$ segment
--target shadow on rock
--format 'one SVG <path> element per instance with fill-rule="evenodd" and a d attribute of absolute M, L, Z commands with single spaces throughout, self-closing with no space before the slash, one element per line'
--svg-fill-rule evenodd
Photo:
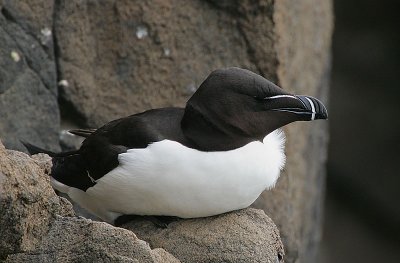
<path fill-rule="evenodd" d="M 141 219 L 128 222 L 120 228 L 103 222 L 98 222 L 76 216 L 69 201 L 56 195 L 51 187 L 48 174 L 51 169 L 51 161 L 47 155 L 42 154 L 31 157 L 21 152 L 6 150 L 0 141 L 0 261 L 10 262 L 168 262 L 283 262 L 283 247 L 278 230 L 270 218 L 261 210 L 250 208 L 213 217 L 173 221 L 164 229 L 156 227 L 153 223 Z"/>

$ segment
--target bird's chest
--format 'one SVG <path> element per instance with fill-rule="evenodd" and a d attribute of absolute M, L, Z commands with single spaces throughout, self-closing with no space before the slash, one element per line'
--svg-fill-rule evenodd
<path fill-rule="evenodd" d="M 106 210 L 126 214 L 159 215 L 170 215 L 182 217 L 200 217 L 213 215 L 249 206 L 260 194 L 265 189 L 274 185 L 279 175 L 280 169 L 283 165 L 284 157 L 282 149 L 260 142 L 253 142 L 234 150 L 223 152 L 204 152 L 186 147 L 176 142 L 166 140 L 152 144 L 144 149 L 131 149 L 119 156 L 120 165 L 97 181 L 96 185 L 86 192 L 93 200 L 97 200 Z"/>

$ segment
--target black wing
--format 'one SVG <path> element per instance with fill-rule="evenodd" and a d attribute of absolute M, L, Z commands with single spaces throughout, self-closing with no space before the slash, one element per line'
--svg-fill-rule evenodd
<path fill-rule="evenodd" d="M 86 167 L 91 177 L 96 180 L 98 179 L 118 166 L 118 155 L 125 152 L 129 149 L 136 148 L 146 148 L 149 144 L 166 139 L 177 141 L 191 148 L 191 143 L 186 139 L 182 132 L 180 123 L 184 112 L 183 108 L 163 108 L 151 110 L 124 118 L 118 119 L 111 122 L 98 129 L 89 135 L 82 144 L 79 153 L 85 161 Z"/>

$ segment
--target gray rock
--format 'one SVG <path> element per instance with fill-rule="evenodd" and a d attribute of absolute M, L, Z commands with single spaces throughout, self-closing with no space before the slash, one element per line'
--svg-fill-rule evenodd
<path fill-rule="evenodd" d="M 77 136 L 68 132 L 68 130 L 61 130 L 59 133 L 60 144 L 63 151 L 68 151 L 75 150 L 79 149 L 84 139 L 83 137 Z"/>
<path fill-rule="evenodd" d="M 249 208 L 217 216 L 204 218 L 180 220 L 170 223 L 166 229 L 161 229 L 157 227 L 151 222 L 142 220 L 134 220 L 122 226 L 135 232 L 138 237 L 148 242 L 153 247 L 160 247 L 166 250 L 183 262 L 268 262 L 272 263 L 283 262 L 284 252 L 282 243 L 280 239 L 279 232 L 272 220 L 261 210 Z"/>
<path fill-rule="evenodd" d="M 325 165 L 327 157 L 327 145 L 328 139 L 327 122 L 311 122 L 290 124 L 285 130 L 287 138 L 286 149 L 287 163 L 274 190 L 264 192 L 254 205 L 254 207 L 264 209 L 277 225 L 284 241 L 287 262 L 315 262 L 321 235 L 321 223 L 322 219 L 325 182 Z M 331 0 L 307 0 L 301 1 L 289 0 L 275 1 L 273 19 L 274 17 L 276 59 L 279 61 L 275 70 L 280 84 L 284 89 L 297 94 L 306 94 L 320 98 L 324 103 L 328 103 L 328 90 L 329 84 L 331 35 L 333 26 L 332 5 Z"/>
<path fill-rule="evenodd" d="M 71 204 L 66 199 L 57 197 L 49 183 L 49 176 L 44 174 L 50 170 L 46 160 L 35 160 L 23 153 L 15 151 L 6 150 L 0 141 L 0 246 L 0 260 L 9 254 L 18 253 L 26 251 L 33 251 L 40 243 L 42 238 L 46 235 L 57 216 L 70 216 L 74 215 Z"/>
<path fill-rule="evenodd" d="M 23 139 L 50 149 L 58 149 L 59 118 L 55 80 L 63 80 L 60 86 L 61 110 L 74 124 L 96 127 L 109 120 L 151 108 L 167 106 L 181 106 L 212 69 L 228 66 L 241 66 L 259 73 L 274 81 L 290 92 L 315 96 L 327 101 L 332 25 L 332 4 L 330 0 L 237 1 L 233 0 L 213 1 L 190 1 L 183 5 L 178 0 L 132 2 L 110 1 L 25 1 L 2 0 L 0 5 L 0 137 L 9 148 L 22 149 L 17 139 Z M 265 210 L 278 226 L 285 244 L 287 262 L 313 262 L 320 235 L 327 137 L 326 123 L 295 123 L 286 129 L 287 139 L 287 165 L 274 190 L 263 193 L 254 206 Z M 57 41 L 53 43 L 46 28 L 50 30 Z"/>
<path fill-rule="evenodd" d="M 34 72 L 30 69 L 26 69 L 19 73 L 10 88 L 0 95 L 0 138 L 4 139 L 5 145 L 9 148 L 27 151 L 20 142 L 21 139 L 51 150 L 59 150 L 58 139 L 59 115 L 57 100 L 55 96 L 50 91 L 45 88 L 43 84 Z"/>
<path fill-rule="evenodd" d="M 278 230 L 272 221 L 261 210 L 247 209 L 213 217 L 178 221 L 171 223 L 167 229 L 158 228 L 148 221 L 137 220 L 124 225 L 126 229 L 118 228 L 106 223 L 74 216 L 71 204 L 65 199 L 56 195 L 50 185 L 48 174 L 51 170 L 51 159 L 45 154 L 36 155 L 32 158 L 21 152 L 6 150 L 0 141 L 0 236 L 0 260 L 7 262 L 152 262 L 216 262 L 282 262 L 284 253 Z M 134 233 L 138 233 L 138 238 Z"/>
<path fill-rule="evenodd" d="M 184 5 L 175 0 L 161 1 L 148 1 L 132 4 L 115 1 L 99 4 L 95 1 L 79 2 L 62 0 L 56 9 L 56 33 L 59 40 L 59 61 L 61 78 L 68 80 L 69 85 L 61 89 L 62 100 L 72 107 L 86 126 L 96 127 L 112 119 L 154 107 L 184 105 L 185 101 L 211 70 L 226 66 L 240 66 L 253 70 L 274 81 L 292 93 L 314 95 L 327 103 L 329 67 L 330 63 L 330 43 L 332 31 L 332 4 L 330 0 L 234 1 L 191 1 Z M 325 123 L 295 123 L 286 129 L 288 163 L 275 189 L 264 193 L 253 206 L 265 210 L 277 224 L 287 248 L 287 262 L 313 262 L 319 241 L 322 212 L 322 205 L 325 175 L 324 170 L 327 145 L 327 127 Z"/>
<path fill-rule="evenodd" d="M 180 262 L 171 255 L 162 249 L 152 250 L 147 243 L 139 239 L 130 231 L 112 226 L 106 223 L 92 221 L 87 219 L 74 217 L 72 206 L 66 199 L 57 196 L 49 184 L 49 173 L 51 169 L 50 158 L 44 154 L 36 155 L 32 158 L 21 152 L 6 150 L 0 141 L 0 237 L 0 260 L 7 262 L 152 262 Z"/>
<path fill-rule="evenodd" d="M 28 3 L 21 1 L 6 1 L 0 5 L 1 10 L 0 18 L 0 137 L 8 148 L 25 150 L 18 140 L 25 140 L 53 150 L 58 150 L 58 132 L 60 120 L 57 100 L 56 69 L 53 55 L 52 38 L 44 44 L 39 40 L 43 33 L 47 34 L 52 25 L 47 23 L 51 20 L 51 13 L 46 12 L 44 8 L 31 19 L 19 19 L 38 9 L 38 5 L 33 5 L 31 10 Z M 46 20 L 41 15 L 47 16 L 48 20 L 45 24 L 39 25 L 39 20 L 34 20 L 40 16 L 42 20 Z"/>
<path fill-rule="evenodd" d="M 46 27 L 51 30 L 53 23 L 53 17 L 54 1 L 46 1 L 28 0 L 24 1 L 2 0 L 0 3 L 1 12 L 3 16 L 6 16 L 9 21 L 17 25 L 27 32 L 31 32 L 30 35 L 37 39 L 39 43 L 42 42 L 38 40 L 43 40 Z M 53 56 L 53 50 L 49 48 L 44 50 L 50 55 L 48 56 Z"/>
<path fill-rule="evenodd" d="M 59 217 L 52 225 L 46 237 L 44 237 L 36 253 L 29 252 L 10 255 L 5 262 L 30 262 L 34 263 L 39 262 L 117 262 L 170 263 L 176 263 L 180 261 L 162 249 L 152 250 L 146 242 L 139 239 L 130 231 L 123 229 L 114 227 L 106 223 L 101 222 L 97 222 L 82 218 L 73 218 Z"/>
<path fill-rule="evenodd" d="M 219 10 L 204 1 L 191 1 L 184 5 L 175 0 L 163 1 L 128 2 L 114 1 L 60 1 L 56 8 L 55 33 L 58 40 L 59 52 L 60 79 L 65 79 L 69 85 L 60 87 L 61 98 L 67 105 L 72 106 L 85 125 L 95 128 L 110 120 L 152 108 L 183 105 L 196 88 L 212 70 L 223 67 L 237 65 L 256 70 L 249 58 L 245 40 L 238 29 L 237 19 L 229 13 Z"/>

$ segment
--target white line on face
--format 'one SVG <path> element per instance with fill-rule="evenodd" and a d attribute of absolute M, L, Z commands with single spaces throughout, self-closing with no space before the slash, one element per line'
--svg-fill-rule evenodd
<path fill-rule="evenodd" d="M 277 96 L 267 97 L 264 99 L 270 99 L 285 98 L 291 98 L 296 99 L 296 97 L 291 95 L 275 95 Z"/>

